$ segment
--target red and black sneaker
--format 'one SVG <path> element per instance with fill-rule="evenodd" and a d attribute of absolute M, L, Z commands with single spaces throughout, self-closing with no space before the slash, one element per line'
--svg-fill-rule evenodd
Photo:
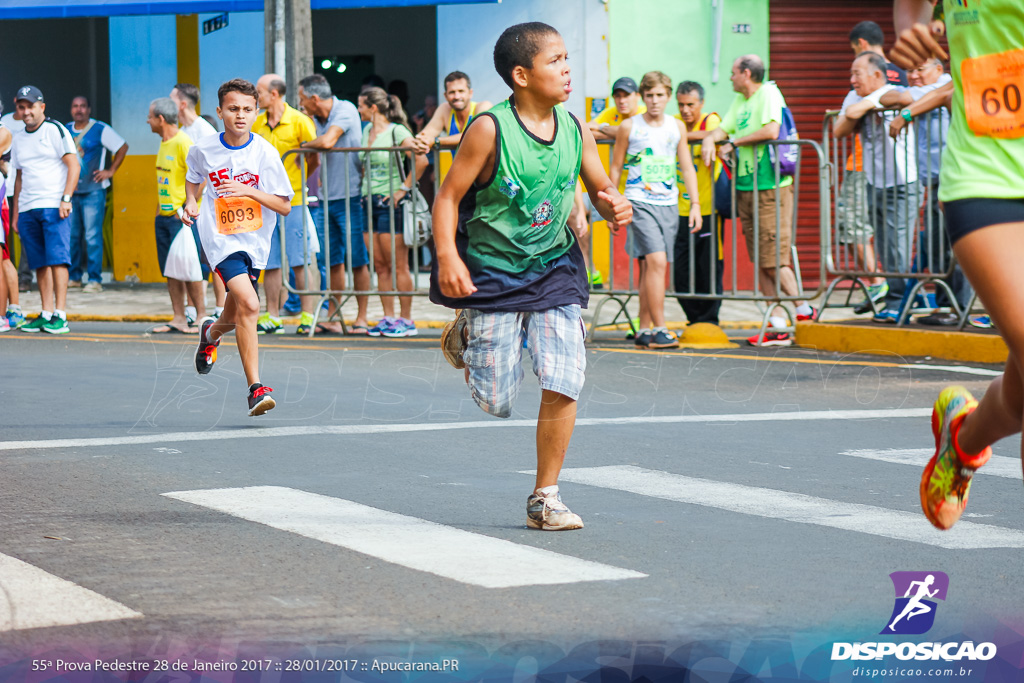
<path fill-rule="evenodd" d="M 819 311 L 818 309 L 812 306 L 810 314 L 797 314 L 796 319 L 798 321 L 815 321 L 818 319 Z"/>
<path fill-rule="evenodd" d="M 770 328 L 763 333 L 763 338 L 759 340 L 759 335 L 755 335 L 747 339 L 748 344 L 759 347 L 780 346 L 791 346 L 793 342 L 791 335 L 784 332 L 772 332 Z"/>
<path fill-rule="evenodd" d="M 262 415 L 275 407 L 276 403 L 269 395 L 273 390 L 269 387 L 256 383 L 251 386 L 248 397 L 249 416 L 257 416 Z"/>
<path fill-rule="evenodd" d="M 208 374 L 217 360 L 217 347 L 219 346 L 220 340 L 213 342 L 209 339 L 209 329 L 217 320 L 212 317 L 205 317 L 200 322 L 200 329 L 198 349 L 195 360 L 196 371 L 201 375 Z"/>

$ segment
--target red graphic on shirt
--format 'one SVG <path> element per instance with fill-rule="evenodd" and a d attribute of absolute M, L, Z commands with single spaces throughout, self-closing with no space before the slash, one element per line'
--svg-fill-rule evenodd
<path fill-rule="evenodd" d="M 223 168 L 215 171 L 211 171 L 208 175 L 210 181 L 215 188 L 223 182 L 232 179 L 231 169 Z M 245 172 L 234 176 L 234 180 L 251 187 L 258 188 L 259 180 L 259 175 L 251 172 Z"/>

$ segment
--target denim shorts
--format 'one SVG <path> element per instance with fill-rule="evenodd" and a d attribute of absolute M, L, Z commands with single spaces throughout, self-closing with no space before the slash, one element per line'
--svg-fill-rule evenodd
<path fill-rule="evenodd" d="M 384 201 L 389 198 L 385 195 L 373 195 L 371 200 L 372 210 L 372 232 L 377 233 L 391 233 L 391 212 L 390 201 L 386 202 Z M 401 202 L 394 207 L 395 229 L 395 235 L 403 235 L 403 205 Z M 366 229 L 369 231 L 369 222 Z"/>
<path fill-rule="evenodd" d="M 524 376 L 521 361 L 525 342 L 542 389 L 552 391 L 577 401 L 582 390 L 586 366 L 585 331 L 580 305 L 566 305 L 537 312 L 484 312 L 466 308 L 468 341 L 463 357 L 469 371 L 469 382 L 473 399 L 486 413 L 499 417 L 510 417 Z"/>
<path fill-rule="evenodd" d="M 71 227 L 69 218 L 60 219 L 58 208 L 41 208 L 18 212 L 18 232 L 24 246 L 29 268 L 33 270 L 50 266 L 70 266 L 70 237 Z"/>
<path fill-rule="evenodd" d="M 278 216 L 277 225 L 273 233 L 266 271 L 281 268 L 281 246 L 280 231 L 285 230 L 285 238 L 288 267 L 297 268 L 309 263 L 314 263 L 315 255 L 306 249 L 307 241 L 303 224 L 306 211 L 303 206 L 293 206 L 288 216 Z M 311 224 L 307 228 L 311 231 L 316 229 L 315 225 Z"/>

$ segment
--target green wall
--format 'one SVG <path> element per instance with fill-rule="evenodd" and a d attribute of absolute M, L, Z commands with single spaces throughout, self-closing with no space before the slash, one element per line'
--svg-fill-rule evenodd
<path fill-rule="evenodd" d="M 684 80 L 698 81 L 706 89 L 704 112 L 716 111 L 724 115 L 734 96 L 729 79 L 733 59 L 743 54 L 756 53 L 768 62 L 769 39 L 768 0 L 717 0 L 723 4 L 721 49 L 717 84 L 712 85 L 712 52 L 714 24 L 714 12 L 711 0 L 608 0 L 609 20 L 609 75 L 611 83 L 620 76 L 630 76 L 638 82 L 646 71 L 661 70 L 671 77 L 674 86 Z M 750 24 L 750 34 L 733 33 L 733 24 Z M 668 113 L 678 113 L 673 100 Z"/>

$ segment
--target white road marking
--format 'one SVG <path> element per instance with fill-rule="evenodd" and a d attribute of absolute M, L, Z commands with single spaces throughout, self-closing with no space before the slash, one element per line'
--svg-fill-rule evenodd
<path fill-rule="evenodd" d="M 64 626 L 102 621 L 139 618 L 143 615 L 119 603 L 8 555 L 0 554 L 0 632 L 24 629 Z"/>
<path fill-rule="evenodd" d="M 226 440 L 249 438 L 284 438 L 315 435 L 354 435 L 463 430 L 469 429 L 536 428 L 536 420 L 494 420 L 483 421 L 428 423 L 299 426 L 188 432 L 178 432 L 116 437 L 14 441 L 0 442 L 0 450 L 28 450 L 74 448 Z M 912 418 L 931 416 L 931 407 L 887 410 L 836 410 L 748 413 L 717 415 L 680 415 L 603 418 L 584 418 L 577 420 L 576 427 L 643 424 L 716 423 L 772 421 L 848 420 L 867 419 Z"/>
<path fill-rule="evenodd" d="M 934 454 L 936 449 L 930 448 L 923 449 L 883 449 L 879 450 L 865 449 L 857 449 L 844 451 L 839 454 L 843 455 L 891 463 L 911 465 L 916 467 L 923 468 Z M 1022 480 L 1022 468 L 1020 458 L 993 455 L 987 464 L 977 470 L 977 474 L 994 476 L 1018 480 Z"/>
<path fill-rule="evenodd" d="M 754 516 L 828 527 L 900 540 L 953 549 L 1006 548 L 1024 548 L 1024 531 L 964 521 L 960 521 L 953 529 L 943 532 L 932 527 L 921 513 L 912 513 L 815 497 L 808 495 L 695 478 L 631 466 L 563 469 L 560 480 L 622 491 L 679 502 L 716 508 Z"/>
<path fill-rule="evenodd" d="M 368 555 L 395 564 L 473 585 L 496 588 L 642 578 L 646 574 L 577 558 L 379 509 L 342 499 L 276 486 L 252 487 L 170 492 L 163 495 Z"/>
<path fill-rule="evenodd" d="M 941 371 L 976 375 L 990 377 L 999 376 L 1003 374 L 1003 370 L 995 370 L 962 366 L 947 366 L 916 364 L 905 364 L 897 366 L 902 368 Z"/>

